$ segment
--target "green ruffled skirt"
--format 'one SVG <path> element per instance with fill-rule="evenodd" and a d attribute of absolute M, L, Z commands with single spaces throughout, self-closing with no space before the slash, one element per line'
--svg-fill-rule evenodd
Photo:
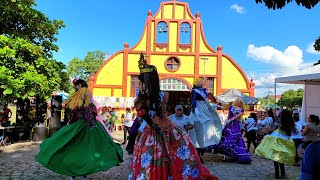
<path fill-rule="evenodd" d="M 59 174 L 70 176 L 79 176 L 92 174 L 101 171 L 105 171 L 115 166 L 119 165 L 119 163 L 123 162 L 123 153 L 122 149 L 118 144 L 114 143 L 112 139 L 101 124 L 97 121 L 94 122 L 95 127 L 89 127 L 85 120 L 80 120 L 72 124 L 63 127 L 51 137 L 42 142 L 40 146 L 40 151 L 36 158 L 38 162 L 47 168 Z"/>
<path fill-rule="evenodd" d="M 275 130 L 272 134 L 265 136 L 257 148 L 256 147 L 255 153 L 260 156 L 277 162 L 289 165 L 293 165 L 294 163 L 296 152 L 294 141 L 288 136 L 279 130 Z"/>

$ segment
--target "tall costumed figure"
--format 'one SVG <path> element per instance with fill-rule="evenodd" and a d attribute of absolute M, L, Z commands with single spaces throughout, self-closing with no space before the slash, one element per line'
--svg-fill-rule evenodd
<path fill-rule="evenodd" d="M 190 113 L 190 118 L 194 123 L 194 134 L 192 131 L 190 134 L 192 141 L 194 145 L 197 149 L 198 154 L 202 156 L 206 148 L 210 146 L 219 144 L 222 134 L 223 127 L 221 123 L 220 117 L 218 115 L 216 111 L 210 104 L 207 100 L 208 95 L 206 89 L 202 87 L 204 82 L 202 78 L 197 78 L 194 83 L 193 88 L 191 93 L 192 97 L 192 109 Z"/>
<path fill-rule="evenodd" d="M 142 179 L 153 180 L 157 179 L 165 180 L 172 179 L 176 180 L 185 179 L 216 179 L 206 168 L 202 167 L 200 160 L 187 132 L 172 123 L 166 115 L 166 107 L 168 100 L 168 94 L 160 91 L 159 78 L 156 67 L 152 65 L 148 65 L 141 52 L 139 63 L 140 73 L 138 77 L 141 82 L 139 94 L 134 103 L 137 111 L 141 113 L 137 114 L 143 119 L 136 140 L 131 168 L 131 172 L 129 175 L 128 179 Z"/>

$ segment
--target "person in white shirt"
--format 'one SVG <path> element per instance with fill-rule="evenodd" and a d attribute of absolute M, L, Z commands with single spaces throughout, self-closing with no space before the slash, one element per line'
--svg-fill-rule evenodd
<path fill-rule="evenodd" d="M 180 127 L 184 129 L 188 132 L 188 130 L 194 129 L 193 128 L 193 123 L 189 117 L 183 114 L 183 106 L 181 105 L 177 105 L 175 108 L 175 114 L 170 115 L 169 118 L 173 123 Z"/>
<path fill-rule="evenodd" d="M 124 142 L 121 144 L 126 144 L 127 142 L 127 135 L 129 132 L 131 128 L 134 121 L 133 121 L 131 112 L 130 108 L 126 108 L 126 114 L 124 118 Z"/>
<path fill-rule="evenodd" d="M 101 110 L 101 114 L 99 115 L 101 119 L 102 119 L 106 126 L 107 127 L 109 127 L 109 120 L 111 117 L 111 116 L 106 107 L 103 107 Z"/>
<path fill-rule="evenodd" d="M 246 131 L 246 135 L 245 135 L 247 139 L 247 151 L 250 152 L 249 149 L 250 151 L 251 141 L 253 144 L 255 149 L 257 146 L 257 142 L 256 131 L 258 130 L 257 125 L 257 121 L 258 121 L 257 117 L 255 113 L 250 113 L 250 115 L 248 119 L 244 122 Z"/>
<path fill-rule="evenodd" d="M 263 116 L 262 114 L 259 119 L 258 121 L 257 119 L 257 126 L 258 130 L 262 129 L 263 127 L 263 122 L 265 118 L 264 114 Z"/>
<path fill-rule="evenodd" d="M 299 110 L 293 110 L 293 116 L 295 116 L 299 117 L 299 121 L 298 121 L 302 126 L 302 130 L 307 124 L 307 123 L 304 119 L 300 119 L 300 114 Z"/>
<path fill-rule="evenodd" d="M 274 119 L 274 115 L 272 110 L 270 110 L 267 112 L 268 116 L 268 117 L 264 119 L 263 123 L 262 123 L 264 128 L 272 128 L 273 126 Z"/>
<path fill-rule="evenodd" d="M 292 138 L 295 144 L 296 150 L 295 162 L 294 166 L 298 166 L 298 167 L 300 166 L 299 163 L 298 149 L 298 148 L 302 142 L 302 126 L 300 122 L 299 121 L 299 116 L 293 116 L 293 121 L 294 119 L 295 123 L 296 132 L 291 134 L 291 138 Z"/>

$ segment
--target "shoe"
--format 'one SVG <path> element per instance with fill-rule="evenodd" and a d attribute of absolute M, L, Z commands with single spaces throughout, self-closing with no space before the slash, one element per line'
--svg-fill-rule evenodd
<path fill-rule="evenodd" d="M 286 179 L 286 175 L 282 175 L 281 174 L 280 179 Z"/>
<path fill-rule="evenodd" d="M 279 179 L 279 177 L 280 179 L 279 174 L 276 173 L 274 176 L 275 179 Z"/>
<path fill-rule="evenodd" d="M 299 162 L 295 162 L 294 165 L 294 166 L 299 167 L 300 167 L 300 166 Z"/>

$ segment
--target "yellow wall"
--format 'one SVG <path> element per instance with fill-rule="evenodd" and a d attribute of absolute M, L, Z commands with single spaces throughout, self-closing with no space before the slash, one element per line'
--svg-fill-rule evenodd
<path fill-rule="evenodd" d="M 172 19 L 173 18 L 172 11 L 173 13 L 173 8 L 172 4 L 168 4 L 170 5 L 164 5 L 164 13 L 165 11 L 164 15 L 164 19 Z"/>
<path fill-rule="evenodd" d="M 114 89 L 114 97 L 121 97 L 122 95 L 122 89 Z"/>
<path fill-rule="evenodd" d="M 169 36 L 170 36 L 169 39 L 170 40 L 169 43 L 169 51 L 171 52 L 175 52 L 177 51 L 176 46 L 177 48 L 177 37 L 178 29 L 178 25 L 175 21 L 174 23 L 170 23 Z"/>
<path fill-rule="evenodd" d="M 111 97 L 111 88 L 93 88 L 93 95 L 96 96 L 104 96 Z"/>
<path fill-rule="evenodd" d="M 122 85 L 123 64 L 123 53 L 120 53 L 108 62 L 102 68 L 96 78 L 97 78 L 96 84 L 118 85 Z"/>
<path fill-rule="evenodd" d="M 178 19 L 183 19 L 185 9 L 183 5 L 176 5 L 175 18 Z"/>
<path fill-rule="evenodd" d="M 191 89 L 194 82 L 194 78 L 186 77 L 184 79 L 191 84 Z"/>
<path fill-rule="evenodd" d="M 193 19 L 192 15 L 188 13 L 187 7 L 186 9 L 185 7 L 186 15 L 186 19 Z"/>
<path fill-rule="evenodd" d="M 207 56 L 205 57 L 203 56 L 199 58 L 199 74 L 203 74 L 205 73 L 207 75 L 216 75 L 217 73 L 217 57 L 211 57 Z M 204 60 L 201 58 L 206 58 L 209 60 Z M 205 64 L 205 72 L 204 69 L 204 62 Z"/>
<path fill-rule="evenodd" d="M 228 89 L 232 88 L 239 89 L 247 89 L 246 85 L 246 81 L 242 76 L 240 72 L 236 68 L 227 58 L 223 57 L 222 60 L 222 83 L 221 85 L 223 89 Z"/>
<path fill-rule="evenodd" d="M 140 59 L 140 54 L 128 54 L 128 72 L 139 72 L 138 63 L 139 57 Z"/>
<path fill-rule="evenodd" d="M 181 64 L 179 69 L 175 72 L 169 72 L 172 74 L 194 74 L 194 56 L 178 56 L 178 57 L 180 60 Z M 163 55 L 151 55 L 151 59 L 150 63 L 155 66 L 156 66 L 159 73 L 170 73 L 166 70 L 165 65 L 166 60 L 171 56 Z"/>
<path fill-rule="evenodd" d="M 147 34 L 147 28 L 145 28 L 143 33 L 143 37 L 141 41 L 137 46 L 137 47 L 132 50 L 141 51 L 145 51 L 146 49 L 147 44 L 146 40 Z"/>
<path fill-rule="evenodd" d="M 200 34 L 200 52 L 205 53 L 211 53 L 211 52 L 206 46 L 204 39 L 204 36 L 203 38 L 201 32 Z"/>

